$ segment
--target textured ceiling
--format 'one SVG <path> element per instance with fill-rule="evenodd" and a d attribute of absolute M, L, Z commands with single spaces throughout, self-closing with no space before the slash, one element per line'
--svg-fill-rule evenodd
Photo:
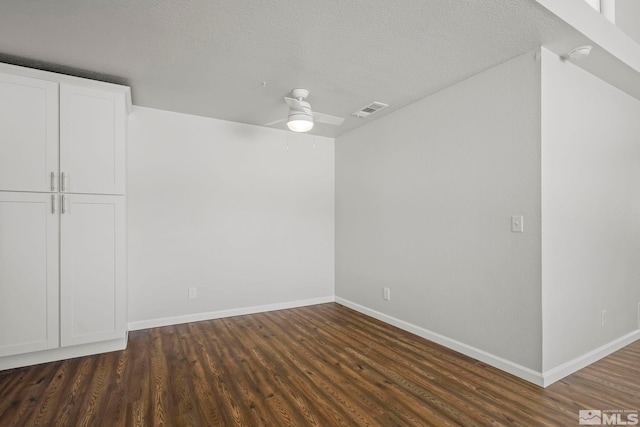
<path fill-rule="evenodd" d="M 143 106 L 260 125 L 286 116 L 287 108 L 282 100 L 295 86 L 310 89 L 309 101 L 315 111 L 348 118 L 340 128 L 316 125 L 315 133 L 331 136 L 338 135 L 515 56 L 561 37 L 569 31 L 568 27 L 534 0 L 196 0 L 182 2 L 171 0 L 3 0 L 0 4 L 0 61 L 131 85 L 134 104 Z M 390 104 L 384 111 L 365 119 L 351 118 L 350 113 L 374 101 Z"/>

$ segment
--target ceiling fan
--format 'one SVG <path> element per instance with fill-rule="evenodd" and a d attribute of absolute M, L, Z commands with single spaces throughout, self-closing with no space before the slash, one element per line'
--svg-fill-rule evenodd
<path fill-rule="evenodd" d="M 271 126 L 286 121 L 289 129 L 295 132 L 305 132 L 309 131 L 313 128 L 314 122 L 323 123 L 338 126 L 342 124 L 345 119 L 339 117 L 312 111 L 309 102 L 305 101 L 309 94 L 308 89 L 298 88 L 291 91 L 292 97 L 284 97 L 284 100 L 289 107 L 288 115 L 286 119 L 279 119 L 265 124 L 265 126 Z"/>

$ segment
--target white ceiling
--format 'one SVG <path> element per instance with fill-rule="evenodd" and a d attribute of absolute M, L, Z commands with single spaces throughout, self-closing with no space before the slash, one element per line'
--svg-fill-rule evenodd
<path fill-rule="evenodd" d="M 566 35 L 571 29 L 533 0 L 185 0 L 3 0 L 0 4 L 0 61 L 131 85 L 134 105 L 150 107 L 258 125 L 286 116 L 287 108 L 282 100 L 295 86 L 310 89 L 309 101 L 314 110 L 348 118 L 338 130 L 320 124 L 313 130 L 318 134 L 332 136 L 341 134 L 506 60 Z M 367 119 L 357 119 L 349 114 L 374 101 L 390 104 L 389 108 Z"/>

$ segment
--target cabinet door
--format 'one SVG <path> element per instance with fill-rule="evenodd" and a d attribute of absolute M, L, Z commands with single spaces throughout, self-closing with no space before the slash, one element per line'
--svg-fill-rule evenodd
<path fill-rule="evenodd" d="M 125 221 L 124 196 L 119 196 L 65 194 L 61 196 L 61 299 L 61 346 L 67 346 L 94 342 L 125 337 L 126 332 Z"/>
<path fill-rule="evenodd" d="M 39 193 L 0 192 L 0 356 L 5 356 L 59 347 L 58 298 L 58 241 L 59 221 L 58 213 L 51 207 L 56 195 Z"/>
<path fill-rule="evenodd" d="M 0 190 L 17 191 L 32 191 L 47 192 L 56 190 L 58 167 L 58 83 L 4 74 L 0 74 Z"/>
<path fill-rule="evenodd" d="M 60 84 L 60 155 L 61 191 L 72 193 L 101 194 L 124 194 L 125 186 L 125 148 L 126 132 L 125 99 L 124 94 Z"/>

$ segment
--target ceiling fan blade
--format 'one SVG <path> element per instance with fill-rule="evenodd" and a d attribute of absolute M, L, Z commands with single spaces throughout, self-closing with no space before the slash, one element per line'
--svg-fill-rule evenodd
<path fill-rule="evenodd" d="M 343 123 L 345 119 L 340 117 L 334 116 L 327 114 L 316 112 L 314 112 L 313 115 L 316 122 L 320 123 L 331 124 L 329 125 L 339 126 Z"/>
<path fill-rule="evenodd" d="M 286 121 L 288 119 L 284 118 L 282 119 L 280 119 L 269 122 L 264 124 L 263 126 L 272 126 Z"/>

